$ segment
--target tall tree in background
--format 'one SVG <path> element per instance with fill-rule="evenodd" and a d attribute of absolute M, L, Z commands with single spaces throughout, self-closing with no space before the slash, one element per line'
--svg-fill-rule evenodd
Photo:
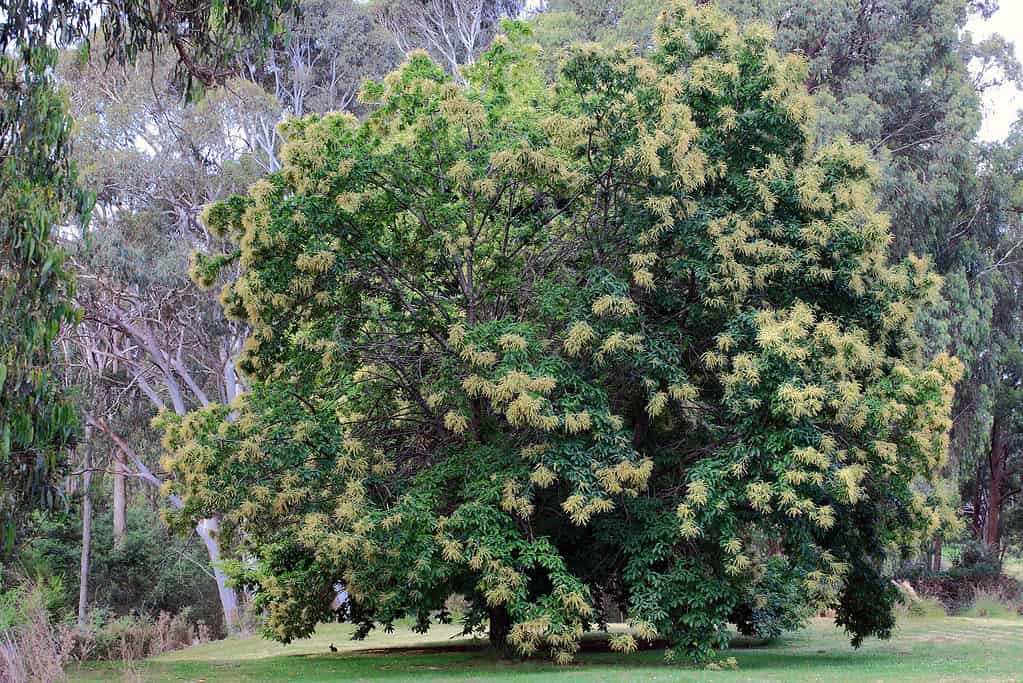
<path fill-rule="evenodd" d="M 275 99 L 250 82 L 232 78 L 222 88 L 208 89 L 198 102 L 185 102 L 172 79 L 172 62 L 167 59 L 123 69 L 69 59 L 61 74 L 75 94 L 72 104 L 78 121 L 75 155 L 82 170 L 82 184 L 96 192 L 97 200 L 88 240 L 71 240 L 67 245 L 80 285 L 75 301 L 84 313 L 81 325 L 67 335 L 75 357 L 87 371 L 86 419 L 99 443 L 112 447 L 114 462 L 144 484 L 161 490 L 166 475 L 157 467 L 149 421 L 162 409 L 182 414 L 212 402 L 231 403 L 243 387 L 233 369 L 245 329 L 224 318 L 214 298 L 196 288 L 187 278 L 189 253 L 197 248 L 209 249 L 215 241 L 196 219 L 202 206 L 245 187 L 274 164 L 276 150 L 263 147 L 262 131 L 281 117 Z M 232 630 L 237 620 L 238 598 L 217 563 L 227 554 L 217 534 L 217 518 L 199 520 L 194 528 L 209 552 L 210 567 L 219 587 L 226 629 Z M 172 508 L 182 505 L 176 496 L 164 499 Z"/>
<path fill-rule="evenodd" d="M 0 164 L 0 343 L 0 512 L 7 544 L 13 540 L 14 516 L 19 505 L 30 498 L 35 504 L 51 502 L 64 447 L 74 431 L 75 419 L 69 404 L 58 395 L 50 367 L 52 346 L 62 324 L 73 323 L 69 279 L 63 268 L 63 257 L 52 241 L 56 228 L 72 229 L 87 216 L 87 197 L 76 188 L 74 167 L 69 158 L 70 121 L 64 99 L 57 94 L 53 74 L 57 54 L 55 47 L 88 39 L 97 29 L 105 36 L 104 51 L 108 59 L 129 63 L 144 49 L 157 51 L 169 45 L 174 51 L 182 80 L 212 84 L 225 74 L 221 65 L 240 51 L 265 44 L 276 31 L 280 14 L 294 7 L 292 0 L 187 0 L 162 4 L 68 0 L 15 0 L 5 5 L 0 22 Z"/>
<path fill-rule="evenodd" d="M 0 515 L 5 549 L 13 542 L 16 511 L 27 501 L 34 505 L 53 503 L 55 476 L 61 473 L 64 452 L 74 431 L 74 413 L 50 370 L 52 347 L 62 325 L 75 321 L 71 302 L 72 282 L 64 267 L 64 255 L 52 244 L 55 230 L 79 228 L 87 216 L 88 198 L 77 188 L 75 169 L 68 156 L 71 124 L 64 99 L 57 93 L 52 71 L 57 53 L 46 45 L 44 35 L 20 32 L 5 25 L 0 33 L 0 258 Z"/>
<path fill-rule="evenodd" d="M 954 323 L 954 335 L 964 330 L 973 333 L 965 341 L 976 345 L 974 368 L 965 388 L 970 403 L 964 404 L 963 413 L 973 416 L 978 428 L 986 430 L 964 441 L 964 452 L 960 467 L 963 499 L 972 507 L 974 534 L 997 559 L 1007 548 L 1004 537 L 1018 544 L 1023 527 L 1018 524 L 1021 480 L 1020 445 L 1023 411 L 1020 390 L 1022 380 L 1020 355 L 1023 336 L 1023 310 L 1021 306 L 1023 229 L 1020 218 L 1023 213 L 1023 133 L 1018 122 L 1006 142 L 987 145 L 979 157 L 978 194 L 986 199 L 974 221 L 968 252 L 965 248 L 961 276 L 958 281 L 960 295 L 974 297 L 973 307 L 959 309 L 969 314 Z"/>
<path fill-rule="evenodd" d="M 401 55 L 392 37 L 376 20 L 373 8 L 355 0 L 304 0 L 301 16 L 288 22 L 288 32 L 276 41 L 266 57 L 248 65 L 248 74 L 275 96 L 285 110 L 292 116 L 301 117 L 308 113 L 359 109 L 357 96 L 364 80 L 378 80 L 400 63 Z"/>
<path fill-rule="evenodd" d="M 495 35 L 503 18 L 515 18 L 522 10 L 525 4 L 524 0 L 385 0 L 376 6 L 377 20 L 391 33 L 399 48 L 406 53 L 416 49 L 426 49 L 457 80 L 462 81 L 461 68 L 473 64 Z"/>
<path fill-rule="evenodd" d="M 954 514 L 929 488 L 945 458 L 955 361 L 940 353 L 929 364 L 913 333 L 916 315 L 940 284 L 923 259 L 886 264 L 890 233 L 872 190 L 878 176 L 865 150 L 842 140 L 813 149 L 805 67 L 799 58 L 778 56 L 763 31 L 743 31 L 718 11 L 679 1 L 664 10 L 651 60 L 591 45 L 572 50 L 556 84 L 547 84 L 530 55 L 526 27 L 516 24 L 457 82 L 421 53 L 365 95 L 382 103 L 366 121 L 338 114 L 290 123 L 280 172 L 208 210 L 207 223 L 237 244 L 230 256 L 197 259 L 195 274 L 207 286 L 234 262 L 241 270 L 221 292 L 227 312 L 253 326 L 239 365 L 253 383 L 252 392 L 231 406 L 209 406 L 182 419 L 165 412 L 166 440 L 188 522 L 217 513 L 250 543 L 256 563 L 234 568 L 270 615 L 270 634 L 288 642 L 331 616 L 329 599 L 338 581 L 349 591 L 345 614 L 361 625 L 360 633 L 411 614 L 425 630 L 451 592 L 470 597 L 469 631 L 488 621 L 492 642 L 569 661 L 605 598 L 623 605 L 645 639 L 661 636 L 678 653 L 701 660 L 726 643 L 726 622 L 763 636 L 794 627 L 815 607 L 833 607 L 854 641 L 891 633 L 894 589 L 879 571 L 886 553 L 910 549 Z M 637 647 L 631 634 L 612 641 L 623 652 Z"/>

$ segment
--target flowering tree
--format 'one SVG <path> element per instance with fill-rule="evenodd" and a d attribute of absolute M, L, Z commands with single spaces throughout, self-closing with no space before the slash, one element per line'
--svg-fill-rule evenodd
<path fill-rule="evenodd" d="M 194 277 L 208 286 L 222 276 L 224 309 L 252 327 L 239 364 L 253 390 L 234 403 L 165 418 L 165 440 L 188 520 L 219 514 L 259 560 L 233 569 L 270 612 L 269 635 L 288 642 L 330 617 L 334 586 L 342 582 L 350 598 L 340 613 L 368 629 L 411 614 L 425 630 L 453 592 L 470 598 L 469 631 L 488 623 L 494 643 L 569 661 L 608 601 L 621 605 L 636 629 L 611 641 L 622 652 L 657 636 L 677 652 L 700 660 L 726 642 L 725 623 L 765 636 L 793 627 L 814 607 L 831 606 L 854 640 L 890 634 L 894 591 L 878 570 L 885 553 L 910 547 L 953 515 L 931 479 L 945 457 L 955 359 L 922 359 L 911 323 L 940 282 L 921 259 L 887 266 L 888 224 L 873 195 L 874 172 L 865 151 L 842 140 L 815 147 L 803 61 L 774 53 L 765 30 L 742 30 L 714 9 L 677 1 L 663 12 L 656 33 L 658 50 L 648 59 L 590 45 L 573 49 L 553 84 L 535 67 L 526 27 L 512 23 L 458 85 L 422 53 L 363 96 L 379 105 L 365 122 L 338 113 L 289 123 L 282 170 L 206 212 L 206 223 L 238 244 L 233 254 L 196 257 Z"/>

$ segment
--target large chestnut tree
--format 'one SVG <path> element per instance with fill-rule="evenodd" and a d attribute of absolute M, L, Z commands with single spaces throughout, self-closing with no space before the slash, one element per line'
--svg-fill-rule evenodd
<path fill-rule="evenodd" d="M 288 642 L 328 619 L 337 584 L 349 597 L 338 613 L 368 629 L 410 615 L 423 627 L 448 616 L 442 606 L 454 592 L 469 598 L 468 630 L 488 624 L 495 643 L 568 662 L 586 631 L 600 627 L 607 604 L 620 604 L 635 629 L 611 640 L 623 652 L 655 637 L 669 642 L 669 653 L 704 659 L 726 641 L 726 622 L 763 636 L 794 627 L 813 609 L 830 606 L 853 640 L 890 634 L 894 590 L 881 571 L 883 558 L 916 545 L 953 515 L 933 477 L 946 456 L 955 359 L 923 357 L 913 333 L 913 319 L 940 283 L 923 259 L 888 264 L 889 225 L 873 194 L 876 173 L 865 150 L 843 140 L 813 141 L 804 61 L 775 53 L 766 30 L 742 29 L 714 8 L 681 1 L 664 9 L 649 59 L 588 44 L 569 50 L 555 82 L 546 82 L 524 26 L 512 23 L 458 84 L 423 54 L 362 94 L 377 107 L 365 121 L 336 113 L 287 123 L 283 169 L 206 211 L 205 222 L 236 246 L 224 254 L 197 255 L 193 275 L 206 286 L 222 280 L 224 309 L 252 327 L 240 364 L 252 390 L 237 402 L 165 419 L 167 458 L 191 518 L 218 514 L 257 560 L 233 569 L 269 612 L 269 636 Z"/>

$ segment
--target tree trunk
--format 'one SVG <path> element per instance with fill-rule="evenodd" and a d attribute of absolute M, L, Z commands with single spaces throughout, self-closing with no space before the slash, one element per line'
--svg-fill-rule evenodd
<path fill-rule="evenodd" d="M 989 474 L 987 504 L 987 513 L 984 520 L 983 541 L 990 551 L 997 556 L 1000 549 L 1000 515 L 1003 502 L 1002 497 L 1006 472 L 1005 463 L 1008 445 L 1006 432 L 1002 416 L 996 415 L 992 424 L 991 447 L 988 458 Z"/>
<path fill-rule="evenodd" d="M 219 520 L 212 518 L 200 520 L 196 528 L 206 547 L 214 573 L 225 621 L 225 629 L 228 634 L 234 632 L 237 626 L 238 612 L 238 599 L 236 590 L 227 584 L 228 578 L 219 565 L 221 554 L 219 540 L 217 536 L 219 529 Z"/>
<path fill-rule="evenodd" d="M 942 565 L 942 553 L 943 539 L 940 534 L 936 534 L 934 538 L 933 551 L 934 554 L 932 570 L 935 572 L 940 572 Z"/>
<path fill-rule="evenodd" d="M 499 606 L 489 609 L 489 639 L 491 647 L 495 649 L 502 654 L 508 653 L 508 636 L 510 631 L 511 625 L 510 617 L 505 607 Z"/>
<path fill-rule="evenodd" d="M 122 451 L 118 447 L 114 452 L 115 468 L 113 487 L 113 507 L 112 511 L 113 519 L 113 535 L 115 545 L 119 545 L 124 539 L 126 535 L 126 470 L 125 457 Z"/>
<path fill-rule="evenodd" d="M 219 520 L 211 517 L 199 521 L 195 529 L 206 547 L 216 582 L 224 616 L 225 628 L 228 633 L 232 632 L 237 625 L 238 609 L 238 599 L 236 590 L 226 584 L 228 579 L 219 566 L 221 551 L 217 534 L 219 530 Z M 153 474 L 130 445 L 104 422 L 86 412 L 86 418 L 90 424 L 105 432 L 115 443 L 126 461 L 130 459 L 136 476 L 159 491 L 164 483 Z M 174 494 L 169 494 L 168 499 L 173 506 L 180 510 L 184 508 L 184 501 Z"/>
<path fill-rule="evenodd" d="M 90 557 L 92 514 L 91 488 L 92 472 L 92 462 L 90 446 L 86 446 L 84 462 L 83 487 L 82 496 L 83 503 L 82 508 L 82 537 L 78 610 L 78 625 L 85 625 L 87 620 L 88 600 L 88 577 L 90 565 Z"/>
<path fill-rule="evenodd" d="M 973 494 L 973 512 L 971 518 L 971 525 L 974 539 L 981 539 L 983 534 L 984 485 L 983 484 L 986 478 L 985 473 L 986 468 L 983 462 L 983 458 L 978 458 L 974 483 Z"/>

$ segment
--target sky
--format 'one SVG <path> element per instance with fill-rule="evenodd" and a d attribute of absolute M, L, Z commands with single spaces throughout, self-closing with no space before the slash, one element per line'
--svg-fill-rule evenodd
<path fill-rule="evenodd" d="M 1018 110 L 1023 109 L 1023 95 L 1012 84 L 988 92 L 984 103 L 984 122 L 979 136 L 986 141 L 1002 140 L 1007 134 L 1010 126 L 1016 118 Z M 1017 57 L 1023 57 L 1023 0 L 1001 0 L 999 9 L 989 20 L 983 21 L 975 19 L 967 27 L 978 39 L 997 32 L 1015 44 Z"/>

